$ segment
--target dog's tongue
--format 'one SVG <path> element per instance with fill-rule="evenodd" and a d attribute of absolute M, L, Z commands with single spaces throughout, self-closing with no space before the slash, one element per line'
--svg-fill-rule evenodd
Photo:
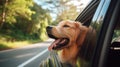
<path fill-rule="evenodd" d="M 48 48 L 49 51 L 51 51 L 53 47 L 54 47 L 58 44 L 57 43 L 61 41 L 61 39 L 56 39 Z"/>
<path fill-rule="evenodd" d="M 48 48 L 49 52 L 50 51 L 55 47 L 60 44 L 62 44 L 67 40 L 63 39 L 56 39 Z"/>

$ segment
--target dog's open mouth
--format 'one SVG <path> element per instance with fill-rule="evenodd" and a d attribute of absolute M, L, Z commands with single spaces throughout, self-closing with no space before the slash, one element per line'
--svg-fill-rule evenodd
<path fill-rule="evenodd" d="M 58 38 L 60 39 L 55 39 L 55 41 L 50 45 L 48 49 L 50 50 L 54 49 L 52 50 L 59 50 L 66 46 L 69 42 L 69 39 L 67 38 Z"/>

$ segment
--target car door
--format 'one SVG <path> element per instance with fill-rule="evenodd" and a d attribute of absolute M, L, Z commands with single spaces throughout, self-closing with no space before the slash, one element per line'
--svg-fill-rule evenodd
<path fill-rule="evenodd" d="M 113 29 L 117 21 L 115 21 L 119 19 L 119 14 L 120 10 L 119 12 L 120 9 L 117 7 L 120 7 L 120 1 L 118 0 L 105 0 L 101 9 L 99 12 L 99 14 L 97 14 L 98 12 L 96 11 L 94 18 L 93 16 L 92 24 L 93 24 L 92 26 L 96 29 L 97 35 L 96 46 L 94 52 L 95 50 L 94 55 L 92 60 L 92 64 L 91 62 L 92 66 L 90 67 L 107 67 L 106 61 L 108 60 L 106 59 L 109 53 L 108 54 L 109 50 L 109 46 L 111 43 L 111 41 Z M 108 65 L 112 67 L 112 64 Z M 96 19 L 96 15 L 98 15 L 97 17 Z M 113 66 L 115 66 L 114 64 Z"/>
<path fill-rule="evenodd" d="M 98 7 L 94 16 L 94 18 L 93 16 L 91 23 L 92 21 L 91 26 L 95 29 L 96 33 L 96 43 L 94 47 L 94 52 L 91 63 L 91 67 L 96 67 L 100 66 L 98 65 L 100 58 L 101 54 L 100 56 L 102 48 L 105 35 L 106 34 L 107 24 L 110 24 L 108 23 L 104 23 L 105 19 L 104 21 L 107 12 L 108 10 L 109 5 L 110 7 L 110 2 L 112 1 L 108 0 L 101 0 L 101 1 Z M 103 24 L 106 28 L 103 29 Z"/>
<path fill-rule="evenodd" d="M 106 67 L 106 56 L 108 49 L 107 50 L 110 40 L 109 36 L 110 37 L 111 37 L 109 33 L 107 33 L 111 31 L 112 30 L 108 28 L 110 28 L 112 23 L 114 24 L 112 18 L 116 17 L 114 15 L 114 13 L 115 9 L 119 9 L 115 7 L 120 6 L 116 4 L 120 3 L 119 2 L 119 0 L 94 0 L 92 4 L 91 2 L 87 7 L 80 15 L 76 20 L 77 21 L 79 21 L 83 23 L 83 25 L 85 25 L 89 27 L 92 27 L 92 33 L 87 36 L 84 44 L 86 45 L 84 46 L 82 46 L 80 53 L 82 60 L 80 63 L 80 66 L 83 67 Z M 91 41 L 94 41 L 94 45 L 93 42 L 91 45 Z M 96 34 L 91 34 L 94 32 L 96 32 Z M 93 35 L 96 35 L 96 37 L 93 37 Z M 92 8 L 89 8 L 90 7 Z"/>

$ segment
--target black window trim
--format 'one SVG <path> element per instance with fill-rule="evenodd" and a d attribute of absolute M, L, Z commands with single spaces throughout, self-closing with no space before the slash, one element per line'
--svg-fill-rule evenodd
<path fill-rule="evenodd" d="M 98 5 L 100 1 L 101 0 L 94 0 L 90 2 L 87 6 L 82 12 L 81 14 L 80 12 L 80 14 L 76 19 L 75 21 L 79 21 L 79 22 L 83 23 L 83 24 L 91 18 L 92 18 L 93 15 L 96 10 Z M 90 18 L 90 16 L 91 16 L 91 17 Z"/>
<path fill-rule="evenodd" d="M 109 50 L 108 51 L 109 48 L 108 47 L 110 46 L 112 39 L 112 35 L 115 27 L 118 19 L 119 19 L 120 9 L 119 8 L 120 4 L 120 0 L 117 0 L 113 2 L 116 2 L 114 8 L 113 7 L 114 12 L 113 10 L 112 15 L 109 22 L 108 28 L 106 34 L 105 39 L 103 43 L 103 47 L 101 53 L 100 60 L 99 61 L 99 65 L 97 66 L 102 67 L 106 67 L 106 58 L 108 54 Z M 112 1 L 111 3 L 113 3 Z M 109 9 L 111 9 L 110 7 Z M 112 6 L 111 5 L 111 7 L 112 7 Z"/>
<path fill-rule="evenodd" d="M 104 61 L 103 60 L 105 60 L 105 52 L 104 51 L 107 51 L 106 49 L 107 49 L 107 46 L 105 45 L 106 43 L 105 42 L 106 40 L 103 38 L 108 37 L 106 36 L 106 33 L 109 33 L 107 32 L 108 31 L 107 29 L 109 25 L 109 23 L 111 21 L 111 17 L 113 16 L 113 12 L 115 7 L 113 5 L 111 5 L 111 3 L 114 3 L 114 2 L 111 2 L 109 7 L 109 5 L 108 12 L 107 12 L 105 17 L 103 21 L 103 24 L 102 24 L 103 25 L 101 31 L 100 31 L 100 36 L 99 35 L 98 42 L 97 43 L 96 49 L 94 54 L 95 54 L 93 58 L 92 65 L 91 67 L 106 67 L 104 66 Z M 115 1 L 115 0 L 112 0 Z M 116 1 L 117 1 L 117 0 Z M 116 2 L 115 2 L 116 3 Z M 104 45 L 104 46 L 103 45 Z M 104 47 L 104 48 L 103 48 Z"/>

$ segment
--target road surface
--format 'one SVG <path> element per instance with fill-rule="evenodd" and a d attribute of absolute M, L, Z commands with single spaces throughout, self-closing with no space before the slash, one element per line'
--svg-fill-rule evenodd
<path fill-rule="evenodd" d="M 0 67 L 39 67 L 40 62 L 43 60 L 44 60 L 48 57 L 49 53 L 49 52 L 47 48 L 49 46 L 53 40 L 51 39 L 50 39 L 45 42 L 35 44 L 21 48 L 13 49 L 2 51 L 0 51 Z"/>

